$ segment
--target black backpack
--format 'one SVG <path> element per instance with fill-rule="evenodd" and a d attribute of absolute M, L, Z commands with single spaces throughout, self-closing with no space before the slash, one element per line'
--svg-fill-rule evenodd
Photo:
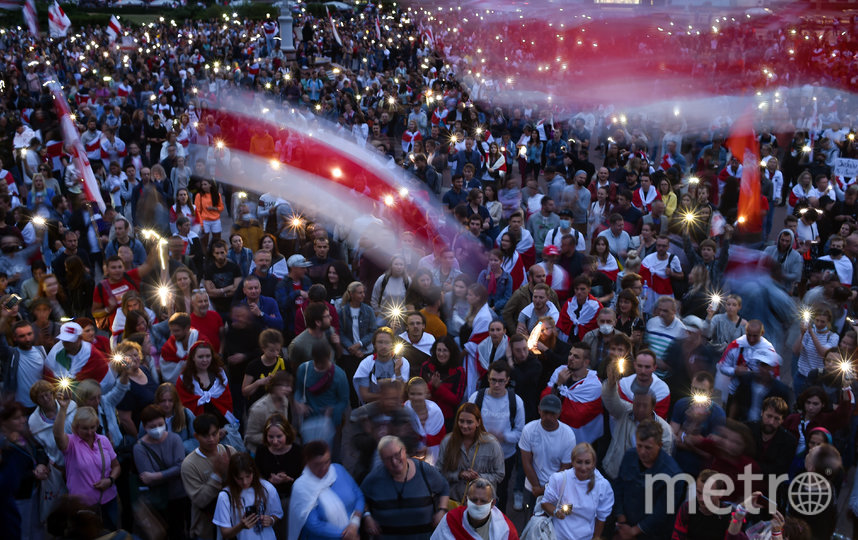
<path fill-rule="evenodd" d="M 515 420 L 517 412 L 517 403 L 516 396 L 513 390 L 508 388 L 507 391 L 507 395 L 509 404 L 510 426 L 511 430 L 515 428 Z M 475 403 L 478 408 L 482 409 L 483 402 L 485 397 L 486 389 L 482 389 L 478 390 Z"/>

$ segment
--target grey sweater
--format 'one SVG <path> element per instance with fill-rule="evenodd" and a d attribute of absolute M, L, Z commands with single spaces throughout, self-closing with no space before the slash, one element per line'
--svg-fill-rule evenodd
<path fill-rule="evenodd" d="M 152 486 L 161 485 L 166 482 L 168 486 L 170 500 L 185 497 L 185 492 L 180 474 L 182 461 L 186 458 L 182 439 L 177 433 L 169 432 L 166 439 L 156 444 L 149 444 L 140 439 L 133 448 L 133 456 L 138 473 L 149 472 L 162 472 L 163 476 L 160 480 L 153 482 Z M 163 469 L 157 461 L 146 448 L 153 452 L 167 468 Z"/>

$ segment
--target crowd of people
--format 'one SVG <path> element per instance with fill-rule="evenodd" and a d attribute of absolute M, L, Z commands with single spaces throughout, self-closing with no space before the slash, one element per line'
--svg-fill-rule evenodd
<path fill-rule="evenodd" d="M 9 28 L 0 37 L 3 73 L 0 121 L 0 370 L 4 399 L 0 408 L 0 514 L 9 538 L 93 538 L 120 529 L 154 538 L 327 539 L 611 538 L 674 539 L 754 538 L 761 531 L 793 540 L 831 538 L 847 472 L 854 463 L 858 415 L 853 391 L 858 323 L 853 319 L 858 277 L 858 184 L 834 170 L 836 158 L 858 158 L 849 99 L 823 92 L 784 101 L 775 118 L 805 119 L 808 98 L 820 102 L 819 120 L 809 129 L 757 125 L 764 212 L 762 231 L 743 230 L 736 215 L 744 164 L 727 150 L 725 125 L 694 132 L 642 115 L 619 118 L 553 113 L 531 104 L 497 107 L 484 87 L 478 100 L 459 79 L 465 64 L 447 63 L 402 11 L 383 17 L 406 22 L 376 42 L 375 14 L 369 9 L 333 33 L 324 20 L 298 17 L 294 59 L 280 50 L 273 21 L 201 21 L 127 28 L 140 50 L 110 46 L 102 30 L 88 29 L 58 46 Z M 336 125 L 340 136 L 367 147 L 429 195 L 435 236 L 427 246 L 413 230 L 400 230 L 383 203 L 351 228 L 288 201 L 289 190 L 256 194 L 227 183 L 248 154 L 288 162 L 301 145 L 281 134 L 251 133 L 219 113 L 218 102 L 239 88 L 267 94 L 306 118 Z M 63 83 L 105 206 L 93 203 L 63 140 L 47 80 Z M 772 476 L 817 473 L 834 495 L 818 514 L 792 504 L 785 485 L 774 492 L 740 482 L 743 471 Z M 653 476 L 684 474 L 697 483 L 648 483 Z"/>

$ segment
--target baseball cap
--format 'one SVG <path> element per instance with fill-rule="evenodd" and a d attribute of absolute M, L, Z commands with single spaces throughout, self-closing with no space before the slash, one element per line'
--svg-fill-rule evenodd
<path fill-rule="evenodd" d="M 67 322 L 62 325 L 59 334 L 58 339 L 65 342 L 77 342 L 83 332 L 82 326 L 74 322 Z"/>
<path fill-rule="evenodd" d="M 539 405 L 539 410 L 550 413 L 558 414 L 561 412 L 562 406 L 560 399 L 556 395 L 552 394 L 548 394 L 541 399 Z"/>
<path fill-rule="evenodd" d="M 544 247 L 542 252 L 544 257 L 545 256 L 555 256 L 560 254 L 559 250 L 556 246 L 552 245 L 548 245 Z"/>
<path fill-rule="evenodd" d="M 298 254 L 294 254 L 287 259 L 287 266 L 292 267 L 307 268 L 313 265 L 302 255 Z"/>
<path fill-rule="evenodd" d="M 683 319 L 683 322 L 686 327 L 690 329 L 694 329 L 700 331 L 706 331 L 707 323 L 699 317 L 693 315 L 689 315 Z"/>

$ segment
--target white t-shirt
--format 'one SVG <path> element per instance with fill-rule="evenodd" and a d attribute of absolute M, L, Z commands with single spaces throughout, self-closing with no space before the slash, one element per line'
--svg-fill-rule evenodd
<path fill-rule="evenodd" d="M 33 346 L 27 351 L 19 350 L 19 361 L 17 375 L 17 380 L 16 401 L 28 407 L 34 407 L 35 405 L 29 397 L 29 391 L 35 382 L 41 379 L 42 377 L 46 355 L 42 347 Z"/>
<path fill-rule="evenodd" d="M 571 452 L 577 443 L 573 430 L 563 422 L 559 422 L 559 428 L 552 431 L 547 431 L 542 427 L 541 420 L 537 419 L 525 424 L 519 443 L 519 449 L 533 454 L 533 468 L 541 485 L 546 486 L 551 475 L 559 471 L 562 465 L 571 463 Z M 527 490 L 532 491 L 532 485 L 526 477 L 524 486 Z"/>
<path fill-rule="evenodd" d="M 515 454 L 525 423 L 524 405 L 521 397 L 515 394 L 516 404 L 516 417 L 513 422 L 514 428 L 510 423 L 510 403 L 506 391 L 501 398 L 494 397 L 486 390 L 481 409 L 482 418 L 486 430 L 495 435 L 501 445 L 506 460 Z M 479 392 L 473 392 L 467 401 L 476 403 Z"/>
<path fill-rule="evenodd" d="M 354 343 L 359 343 L 361 336 L 360 337 L 359 321 L 360 307 L 356 308 L 349 306 L 350 312 L 352 319 L 352 339 Z"/>
<path fill-rule="evenodd" d="M 242 491 L 241 496 L 242 507 L 239 513 L 232 505 L 228 492 L 224 490 L 219 493 L 212 523 L 219 527 L 235 527 L 244 515 L 246 508 L 255 504 L 255 497 L 252 487 Z M 259 515 L 267 515 L 282 519 L 284 514 L 278 494 L 274 486 L 265 480 L 260 480 L 266 494 L 266 500 L 260 502 L 262 508 L 257 510 Z M 261 526 L 257 526 L 252 529 L 244 529 L 239 532 L 236 538 L 240 540 L 277 540 L 272 527 L 261 528 L 261 532 L 256 530 Z"/>

